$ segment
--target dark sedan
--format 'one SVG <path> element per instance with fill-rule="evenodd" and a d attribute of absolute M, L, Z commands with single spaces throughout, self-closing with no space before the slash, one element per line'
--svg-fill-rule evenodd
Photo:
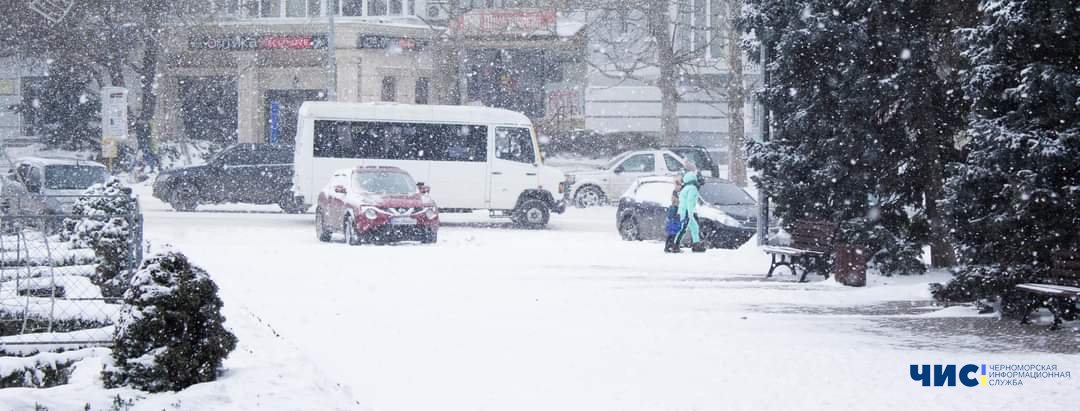
<path fill-rule="evenodd" d="M 307 208 L 297 201 L 292 191 L 293 161 L 293 146 L 261 144 L 240 144 L 231 146 L 216 154 L 203 165 L 178 168 L 161 173 L 154 182 L 153 191 L 154 196 L 169 204 L 178 211 L 191 211 L 201 204 L 241 203 L 258 204 L 277 204 L 287 213 L 302 213 Z"/>
<path fill-rule="evenodd" d="M 757 215 L 757 202 L 741 188 L 725 180 L 709 179 L 700 189 L 700 200 L 696 212 L 703 239 L 711 248 L 735 249 L 746 243 L 756 233 Z M 663 240 L 665 236 L 666 211 L 670 204 L 675 185 L 673 177 L 647 177 L 636 180 L 619 201 L 617 215 L 618 230 L 624 240 Z M 684 239 L 688 245 L 689 236 Z"/>

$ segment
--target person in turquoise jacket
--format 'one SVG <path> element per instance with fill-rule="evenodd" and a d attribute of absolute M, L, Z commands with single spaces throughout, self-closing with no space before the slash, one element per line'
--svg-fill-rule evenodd
<path fill-rule="evenodd" d="M 700 230 L 695 213 L 698 201 L 700 181 L 698 175 L 695 171 L 690 171 L 685 174 L 683 178 L 683 187 L 679 195 L 679 206 L 678 210 L 679 216 L 682 221 L 682 230 L 676 240 L 676 248 L 680 243 L 687 230 L 690 232 L 692 241 L 692 250 L 695 252 L 705 252 L 705 247 L 701 241 Z"/>

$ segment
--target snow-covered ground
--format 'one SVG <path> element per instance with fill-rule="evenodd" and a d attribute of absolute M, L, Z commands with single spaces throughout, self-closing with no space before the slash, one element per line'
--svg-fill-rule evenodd
<path fill-rule="evenodd" d="M 614 228 L 614 208 L 574 209 L 553 217 L 551 227 L 542 231 L 516 230 L 483 214 L 445 215 L 438 245 L 353 246 L 316 241 L 312 215 L 284 215 L 272 207 L 229 206 L 201 207 L 201 212 L 177 213 L 150 197 L 146 186 L 141 186 L 147 238 L 155 245 L 170 243 L 208 271 L 220 286 L 228 323 L 241 342 L 227 362 L 225 378 L 175 394 L 159 394 L 136 402 L 134 409 L 256 410 L 261 409 L 482 410 L 960 409 L 1026 407 L 1037 397 L 1040 409 L 1073 409 L 1080 399 L 1075 380 L 1037 380 L 1020 387 L 923 387 L 909 377 L 910 364 L 1055 363 L 1059 369 L 1080 372 L 1075 330 L 1048 332 L 1039 327 L 1021 328 L 956 307 L 940 312 L 929 306 L 926 283 L 946 280 L 946 273 L 900 278 L 871 277 L 869 287 L 854 289 L 815 277 L 811 283 L 795 283 L 789 275 L 763 280 L 769 260 L 751 243 L 741 249 L 667 255 L 658 243 L 621 242 Z M 50 409 L 69 409 L 130 392 L 93 390 L 95 373 L 85 373 L 72 385 L 42 390 L 0 389 L 0 410 L 63 402 Z"/>

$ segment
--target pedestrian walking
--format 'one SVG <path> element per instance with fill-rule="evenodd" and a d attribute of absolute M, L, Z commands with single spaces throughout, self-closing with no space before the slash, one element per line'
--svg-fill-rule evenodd
<path fill-rule="evenodd" d="M 683 178 L 683 187 L 680 192 L 678 200 L 678 211 L 681 222 L 681 228 L 675 242 L 677 248 L 687 231 L 691 233 L 692 247 L 692 252 L 705 252 L 705 244 L 701 241 L 700 230 L 695 214 L 699 193 L 699 186 L 701 182 L 696 172 L 690 171 L 685 174 Z"/>
<path fill-rule="evenodd" d="M 665 226 L 666 237 L 665 252 L 672 253 L 677 253 L 681 251 L 676 240 L 682 228 L 682 224 L 679 215 L 679 197 L 682 186 L 681 178 L 677 177 L 675 181 L 675 188 L 672 193 L 671 205 L 667 208 L 667 220 Z"/>

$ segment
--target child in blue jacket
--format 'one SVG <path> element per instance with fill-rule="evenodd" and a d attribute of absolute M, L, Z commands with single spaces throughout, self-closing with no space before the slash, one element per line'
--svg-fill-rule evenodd
<path fill-rule="evenodd" d="M 680 220 L 680 216 L 678 211 L 679 207 L 679 196 L 682 184 L 681 180 L 677 180 L 675 189 L 672 194 L 672 201 L 667 210 L 665 229 L 666 237 L 665 252 L 672 253 L 677 253 L 681 251 L 677 241 L 679 234 L 682 229 L 682 224 Z"/>

